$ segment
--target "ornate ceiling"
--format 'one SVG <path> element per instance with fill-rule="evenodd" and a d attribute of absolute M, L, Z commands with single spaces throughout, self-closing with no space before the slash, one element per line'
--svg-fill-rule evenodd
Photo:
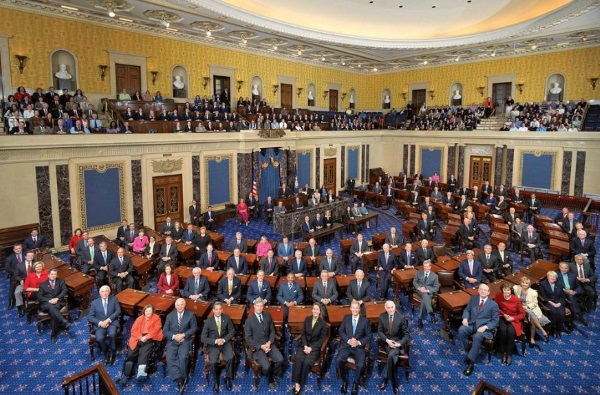
<path fill-rule="evenodd" d="M 373 0 L 253 0 L 69 0 L 60 2 L 51 0 L 0 0 L 0 6 L 77 19 L 186 40 L 302 62 L 362 73 L 375 73 L 489 59 L 588 46 L 600 46 L 600 0 Z"/>

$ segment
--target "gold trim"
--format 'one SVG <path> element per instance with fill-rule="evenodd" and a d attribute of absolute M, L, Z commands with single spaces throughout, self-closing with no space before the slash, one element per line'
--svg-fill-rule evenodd
<path fill-rule="evenodd" d="M 153 160 L 152 165 L 154 173 L 173 173 L 181 170 L 183 166 L 183 158 L 172 160 L 173 159 L 162 160 Z"/>
<path fill-rule="evenodd" d="M 87 221 L 85 191 L 85 179 L 84 175 L 87 170 L 94 170 L 101 174 L 105 173 L 108 169 L 114 168 L 118 169 L 119 181 L 120 209 L 120 218 L 126 218 L 125 209 L 126 203 L 125 199 L 124 174 L 125 162 L 104 162 L 106 163 L 86 164 L 78 164 L 77 166 L 78 172 L 79 202 L 81 225 L 82 228 L 92 232 L 95 231 L 113 228 L 120 225 L 120 219 L 116 222 L 93 227 L 88 227 Z"/>
<path fill-rule="evenodd" d="M 551 174 L 550 187 L 545 189 L 554 190 L 554 179 L 555 179 L 557 152 L 555 151 L 526 150 L 525 151 L 521 151 L 519 179 L 521 185 L 523 182 L 523 174 L 524 154 L 531 154 L 538 158 L 544 155 L 552 155 L 552 169 Z"/>
<path fill-rule="evenodd" d="M 204 182 L 205 188 L 202 188 L 202 201 L 205 208 L 211 205 L 215 211 L 216 210 L 224 208 L 226 204 L 232 203 L 235 204 L 238 202 L 232 202 L 234 194 L 234 184 L 233 182 L 234 178 L 237 180 L 237 177 L 234 177 L 233 167 L 233 161 L 234 159 L 233 154 L 228 154 L 226 155 L 213 155 L 204 157 Z M 209 162 L 213 161 L 220 164 L 223 160 L 229 160 L 229 181 L 230 187 L 229 196 L 229 201 L 227 202 L 220 203 L 216 205 L 209 202 L 210 191 L 209 174 Z"/>
<path fill-rule="evenodd" d="M 328 147 L 324 148 L 324 155 L 325 157 L 329 157 L 336 156 L 337 152 L 337 147 Z"/>

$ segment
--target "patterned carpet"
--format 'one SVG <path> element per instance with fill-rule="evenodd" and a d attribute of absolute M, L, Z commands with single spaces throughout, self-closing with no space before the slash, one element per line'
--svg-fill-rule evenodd
<path fill-rule="evenodd" d="M 427 320 L 423 329 L 418 329 L 410 310 L 404 310 L 412 337 L 410 382 L 400 379 L 402 392 L 427 394 L 448 393 L 466 394 L 472 390 L 479 380 L 483 379 L 514 394 L 563 393 L 600 393 L 600 360 L 598 352 L 600 318 L 597 312 L 588 314 L 589 327 L 578 326 L 577 330 L 559 340 L 551 339 L 550 344 L 541 344 L 541 350 L 528 348 L 525 358 L 514 354 L 512 366 L 502 366 L 497 356 L 493 357 L 491 364 L 486 365 L 482 354 L 471 377 L 462 376 L 464 352 L 459 344 L 453 345 L 439 335 L 440 323 L 434 325 Z M 98 362 L 91 362 L 89 357 L 87 320 L 82 318 L 73 322 L 77 337 L 72 339 L 62 333 L 57 344 L 50 344 L 49 328 L 39 337 L 34 324 L 28 325 L 24 318 L 18 318 L 15 310 L 8 311 L 4 302 L 0 308 L 0 326 L 3 336 L 0 345 L 0 393 L 46 394 L 62 392 L 61 382 L 64 378 L 85 369 Z M 226 247 L 233 239 L 236 231 L 241 230 L 246 238 L 256 239 L 265 234 L 270 240 L 281 240 L 270 226 L 253 222 L 248 228 L 231 219 L 218 230 L 226 236 Z M 162 378 L 162 369 L 158 369 L 143 386 L 132 382 L 120 388 L 122 393 L 139 394 L 162 392 L 175 394 L 175 385 L 167 378 Z M 401 229 L 401 221 L 395 215 L 395 208 L 380 212 L 379 227 L 364 231 L 367 240 L 375 233 L 383 232 L 393 225 Z M 212 393 L 212 386 L 207 386 L 203 376 L 203 357 L 199 356 L 196 370 L 185 393 Z M 250 389 L 253 381 L 251 372 L 245 373 L 242 360 L 235 377 L 233 392 L 240 393 Z M 291 386 L 291 367 L 288 367 L 277 391 L 269 390 L 265 380 L 261 379 L 259 393 L 281 394 L 288 393 Z M 335 378 L 335 370 L 330 366 L 323 382 L 322 393 L 339 393 L 340 381 Z M 380 381 L 375 368 L 367 380 L 368 393 L 380 393 L 376 388 Z M 120 353 L 115 365 L 106 367 L 113 378 L 119 377 L 124 355 Z M 310 394 L 319 393 L 315 377 L 311 374 L 304 392 Z M 7 295 L 8 280 L 3 275 L 0 281 L 0 294 Z M 339 254 L 339 240 L 335 239 L 328 246 Z M 128 338 L 132 320 L 126 319 L 124 338 Z M 149 283 L 150 292 L 154 292 L 156 279 Z M 481 225 L 482 231 L 490 233 L 486 225 Z M 544 210 L 543 214 L 554 215 L 552 210 Z M 71 315 L 76 318 L 79 311 L 73 310 Z"/>

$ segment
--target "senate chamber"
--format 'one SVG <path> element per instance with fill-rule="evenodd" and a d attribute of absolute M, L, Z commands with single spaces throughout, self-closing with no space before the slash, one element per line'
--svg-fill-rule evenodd
<path fill-rule="evenodd" d="M 594 393 L 599 385 L 596 238 L 600 216 L 600 111 L 597 86 L 600 69 L 600 5 L 593 0 L 522 0 L 430 2 L 411 0 L 250 1 L 226 0 L 72 0 L 67 2 L 20 0 L 0 3 L 0 119 L 0 261 L 1 325 L 0 392 L 85 394 L 200 393 L 384 394 L 449 392 L 463 394 Z"/>

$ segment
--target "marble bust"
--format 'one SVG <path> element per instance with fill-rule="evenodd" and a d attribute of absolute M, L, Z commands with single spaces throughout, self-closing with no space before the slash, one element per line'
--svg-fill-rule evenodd
<path fill-rule="evenodd" d="M 386 94 L 384 99 L 384 103 L 389 104 L 391 101 L 390 96 Z"/>
<path fill-rule="evenodd" d="M 556 82 L 554 82 L 552 88 L 550 89 L 550 93 L 555 94 L 559 94 L 562 92 L 562 88 L 560 87 L 560 83 Z"/>
<path fill-rule="evenodd" d="M 259 95 L 258 85 L 254 84 L 252 87 L 252 95 Z"/>
<path fill-rule="evenodd" d="M 55 73 L 55 77 L 56 77 L 59 79 L 63 79 L 68 80 L 72 79 L 72 75 L 67 71 L 67 66 L 64 64 L 60 64 L 59 67 L 59 71 Z"/>
<path fill-rule="evenodd" d="M 307 96 L 308 100 L 314 100 L 313 93 L 311 90 L 309 90 Z"/>
<path fill-rule="evenodd" d="M 455 92 L 453 96 L 453 99 L 457 100 L 462 98 L 462 97 L 459 90 L 455 90 Z"/>
<path fill-rule="evenodd" d="M 349 99 L 349 103 L 354 103 L 354 96 L 355 95 L 351 94 Z"/>
<path fill-rule="evenodd" d="M 185 87 L 185 85 L 181 78 L 182 77 L 178 75 L 176 76 L 175 77 L 175 81 L 174 79 L 173 86 L 177 89 L 184 89 Z"/>

